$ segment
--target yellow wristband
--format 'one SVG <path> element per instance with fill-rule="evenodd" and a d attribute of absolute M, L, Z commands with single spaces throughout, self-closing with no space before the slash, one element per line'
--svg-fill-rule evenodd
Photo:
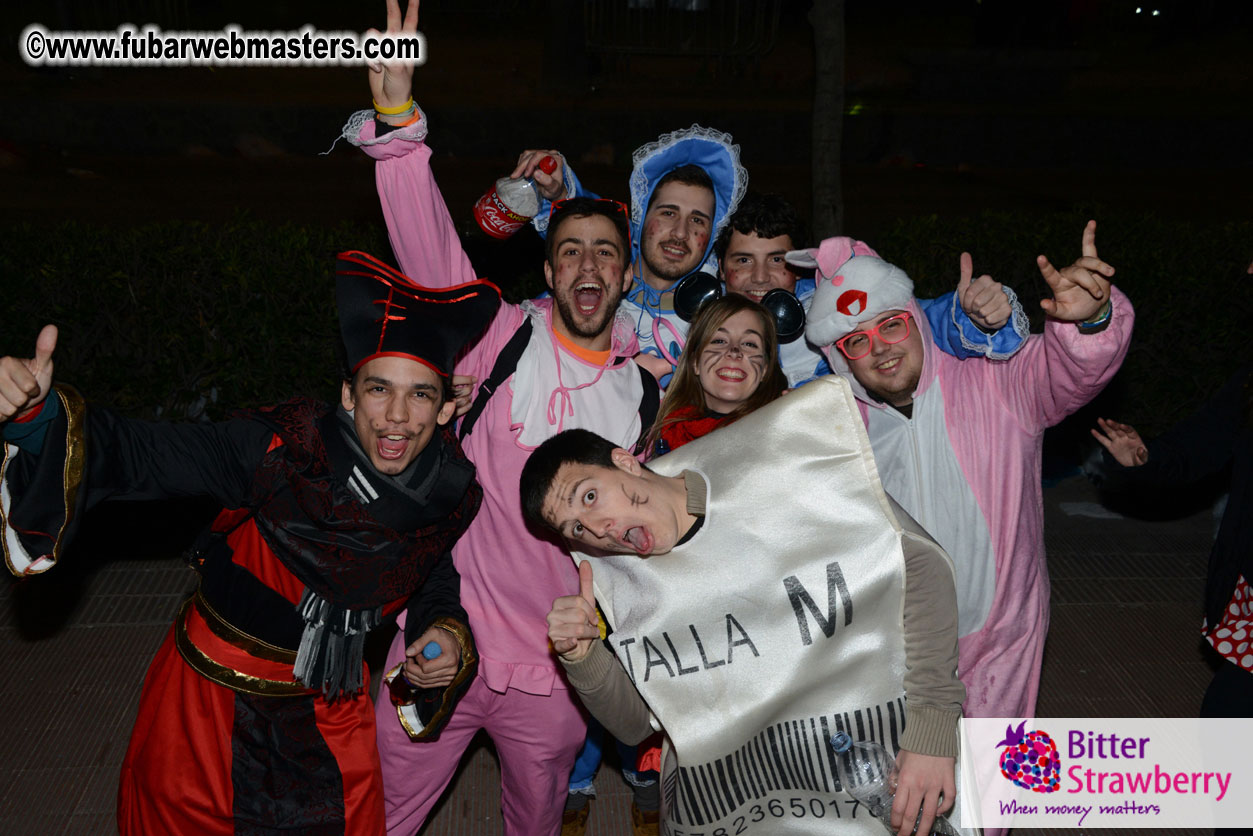
<path fill-rule="evenodd" d="M 376 100 L 372 100 L 374 108 L 376 112 L 385 115 L 398 115 L 406 112 L 414 107 L 414 101 L 411 96 L 406 103 L 400 106 L 392 107 L 386 107 L 380 106 Z"/>

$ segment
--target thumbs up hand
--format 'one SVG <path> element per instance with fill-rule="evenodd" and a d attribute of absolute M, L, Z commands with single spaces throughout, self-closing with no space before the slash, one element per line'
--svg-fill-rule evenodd
<path fill-rule="evenodd" d="M 600 638 L 598 620 L 592 583 L 593 573 L 591 563 L 585 560 L 579 567 L 580 591 L 578 595 L 564 596 L 556 599 L 547 617 L 548 634 L 554 649 L 563 660 L 570 662 L 582 661 L 590 651 L 592 644 Z"/>
<path fill-rule="evenodd" d="M 49 324 L 42 329 L 36 341 L 34 356 L 30 358 L 0 357 L 0 424 L 17 417 L 21 417 L 44 401 L 51 389 L 53 372 L 52 356 L 55 350 L 58 333 L 56 326 Z"/>
<path fill-rule="evenodd" d="M 962 308 L 973 322 L 986 333 L 994 333 L 1007 323 L 1013 309 L 1008 296 L 1004 291 L 1003 285 L 987 274 L 974 278 L 972 259 L 969 253 L 963 252 L 960 257 L 960 272 L 957 295 Z"/>

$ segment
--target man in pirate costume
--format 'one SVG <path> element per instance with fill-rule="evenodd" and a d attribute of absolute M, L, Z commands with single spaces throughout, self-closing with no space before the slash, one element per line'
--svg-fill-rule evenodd
<path fill-rule="evenodd" d="M 710 833 L 877 833 L 880 827 L 839 790 L 827 738 L 838 730 L 878 741 L 899 754 L 900 782 L 891 820 L 907 834 L 920 813 L 918 833 L 954 802 L 958 720 L 964 689 L 956 677 L 957 647 L 953 570 L 945 553 L 883 492 L 851 391 L 839 378 L 827 376 L 643 468 L 629 453 L 589 433 L 566 432 L 536 450 L 522 473 L 525 516 L 579 545 L 580 594 L 557 599 L 549 615 L 549 636 L 585 706 L 620 739 L 635 742 L 659 726 L 667 735 L 662 767 L 663 809 L 669 829 Z M 614 659 L 597 637 L 595 602 L 611 624 Z"/>
<path fill-rule="evenodd" d="M 0 358 L 0 424 L 5 436 L 0 527 L 7 565 L 15 575 L 37 574 L 54 566 L 84 512 L 105 499 L 141 500 L 206 494 L 225 508 L 197 552 L 198 588 L 182 608 L 149 669 L 119 788 L 119 828 L 123 834 L 229 834 L 233 833 L 382 834 L 384 817 L 373 705 L 365 694 L 364 633 L 408 604 L 407 639 L 419 649 L 434 641 L 442 651 L 434 661 L 410 659 L 394 686 L 398 705 L 378 718 L 422 738 L 436 737 L 475 670 L 476 655 L 448 550 L 477 513 L 482 492 L 449 424 L 454 407 L 448 383 L 454 357 L 466 340 L 481 332 L 499 305 L 499 290 L 483 281 L 437 291 L 421 287 L 363 253 L 342 253 L 336 291 L 347 366 L 339 406 L 299 399 L 213 424 L 173 425 L 130 420 L 87 405 L 73 389 L 51 385 L 57 328 L 44 327 L 32 359 Z"/>

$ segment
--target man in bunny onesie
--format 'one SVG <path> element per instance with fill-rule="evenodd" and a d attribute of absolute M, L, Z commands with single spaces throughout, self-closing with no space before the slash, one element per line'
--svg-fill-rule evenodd
<path fill-rule="evenodd" d="M 826 348 L 831 366 L 850 381 L 858 399 L 886 491 L 950 553 L 956 568 L 959 627 L 959 674 L 968 691 L 963 714 L 968 717 L 1029 717 L 1034 716 L 1048 616 L 1049 587 L 1042 534 L 1041 450 L 1043 431 L 1092 399 L 1118 370 L 1128 346 L 1134 317 L 1130 301 L 1107 280 L 1115 270 L 1097 257 L 1094 220 L 1083 232 L 1082 257 L 1059 272 L 1041 255 L 1036 261 L 1054 296 L 1040 302 L 1048 316 L 1043 334 L 1031 335 L 1017 355 L 1003 362 L 959 360 L 934 348 L 927 318 L 921 315 L 908 275 L 878 258 L 858 256 L 839 263 L 825 246 L 788 255 L 800 261 L 815 261 L 820 275 L 806 330 L 809 341 Z M 971 274 L 970 255 L 961 254 L 962 277 Z"/>

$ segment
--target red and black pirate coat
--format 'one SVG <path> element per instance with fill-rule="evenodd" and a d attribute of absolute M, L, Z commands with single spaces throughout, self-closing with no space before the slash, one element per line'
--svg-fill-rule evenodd
<path fill-rule="evenodd" d="M 439 431 L 405 474 L 389 478 L 372 469 L 345 414 L 321 403 L 295 401 L 216 424 L 172 425 L 129 420 L 85 405 L 72 390 L 58 389 L 43 407 L 51 414 L 38 456 L 5 443 L 0 535 L 10 570 L 19 575 L 43 571 L 57 560 L 85 510 L 107 499 L 141 500 L 207 494 L 225 507 L 197 554 L 198 588 L 185 602 L 148 671 L 119 789 L 119 826 L 122 834 L 288 832 L 306 834 L 383 833 L 384 825 L 374 711 L 364 687 L 361 642 L 367 630 L 408 605 L 406 632 L 413 641 L 434 623 L 454 633 L 462 647 L 462 666 L 451 686 L 429 699 L 423 736 L 435 736 L 474 674 L 476 655 L 459 599 L 459 579 L 447 551 L 478 511 L 482 493 L 452 431 Z M 377 721 L 400 722 L 392 713 Z"/>

